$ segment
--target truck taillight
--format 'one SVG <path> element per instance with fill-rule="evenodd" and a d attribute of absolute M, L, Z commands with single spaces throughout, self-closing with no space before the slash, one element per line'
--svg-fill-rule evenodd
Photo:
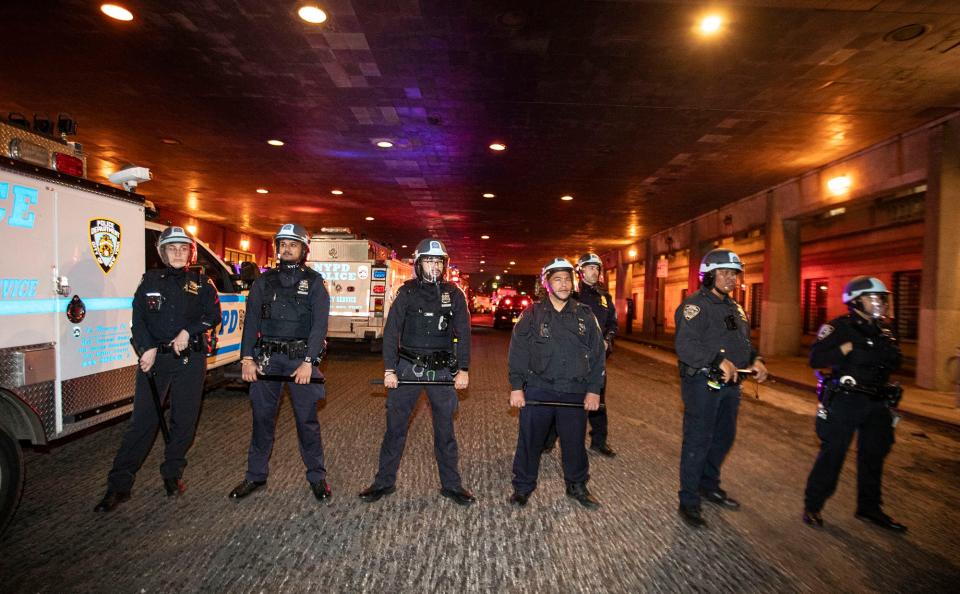
<path fill-rule="evenodd" d="M 522 306 L 525 307 L 529 304 L 528 300 L 524 299 L 521 303 Z"/>
<path fill-rule="evenodd" d="M 381 284 L 376 284 L 372 286 L 372 293 L 377 294 L 381 295 L 385 294 L 385 285 Z"/>
<path fill-rule="evenodd" d="M 508 306 L 512 304 L 512 300 L 508 298 L 504 300 L 505 305 L 509 305 Z"/>
<path fill-rule="evenodd" d="M 377 312 L 383 312 L 384 306 L 384 299 L 382 298 L 375 298 L 374 301 L 374 311 Z"/>
<path fill-rule="evenodd" d="M 9 142 L 8 153 L 11 158 L 47 168 L 50 166 L 50 156 L 48 150 L 38 145 L 19 138 L 15 138 Z"/>
<path fill-rule="evenodd" d="M 61 153 L 55 153 L 53 161 L 54 169 L 61 172 L 77 177 L 83 177 L 83 160 L 77 157 Z"/>

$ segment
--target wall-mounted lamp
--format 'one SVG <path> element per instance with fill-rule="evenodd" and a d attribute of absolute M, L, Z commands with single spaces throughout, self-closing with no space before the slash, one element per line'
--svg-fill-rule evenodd
<path fill-rule="evenodd" d="M 247 251 L 249 248 L 250 243 L 248 239 L 241 239 L 239 243 L 240 249 L 243 251 Z"/>
<path fill-rule="evenodd" d="M 850 177 L 845 175 L 841 175 L 833 178 L 827 181 L 827 187 L 830 192 L 835 195 L 839 195 L 847 193 L 851 187 L 852 183 Z"/>

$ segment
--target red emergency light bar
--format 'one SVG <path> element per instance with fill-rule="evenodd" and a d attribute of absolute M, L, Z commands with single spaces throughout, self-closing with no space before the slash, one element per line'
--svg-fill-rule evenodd
<path fill-rule="evenodd" d="M 55 153 L 53 161 L 54 169 L 61 172 L 77 177 L 83 177 L 83 161 L 79 158 L 61 153 Z"/>

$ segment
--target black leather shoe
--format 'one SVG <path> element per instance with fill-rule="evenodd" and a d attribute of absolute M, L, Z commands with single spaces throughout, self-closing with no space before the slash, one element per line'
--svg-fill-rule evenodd
<path fill-rule="evenodd" d="M 815 527 L 823 527 L 824 523 L 821 513 L 817 511 L 813 511 L 805 509 L 802 516 L 802 519 L 805 524 Z"/>
<path fill-rule="evenodd" d="M 364 502 L 374 502 L 382 498 L 395 492 L 396 488 L 392 485 L 388 487 L 376 487 L 376 485 L 372 485 L 358 494 L 359 496 Z"/>
<path fill-rule="evenodd" d="M 706 523 L 702 516 L 700 507 L 688 506 L 681 504 L 678 509 L 679 514 L 686 524 L 692 527 L 697 528 L 706 527 Z"/>
<path fill-rule="evenodd" d="M 611 458 L 615 457 L 617 453 L 605 443 L 599 444 L 591 444 L 590 449 L 597 452 L 603 456 Z"/>
<path fill-rule="evenodd" d="M 316 483 L 311 483 L 310 487 L 314 495 L 318 501 L 323 501 L 330 498 L 332 495 L 331 489 L 324 479 Z"/>
<path fill-rule="evenodd" d="M 267 481 L 249 481 L 245 480 L 238 485 L 230 492 L 229 497 L 233 499 L 240 499 L 246 497 L 259 488 L 265 485 Z"/>
<path fill-rule="evenodd" d="M 585 483 L 572 483 L 567 486 L 566 493 L 569 497 L 576 499 L 583 507 L 590 509 L 596 509 L 600 507 L 600 502 L 593 496 L 588 491 Z"/>
<path fill-rule="evenodd" d="M 740 503 L 734 499 L 728 497 L 725 491 L 720 489 L 709 491 L 701 491 L 701 496 L 707 501 L 731 510 L 740 510 Z"/>
<path fill-rule="evenodd" d="M 510 504 L 522 507 L 526 505 L 529 498 L 529 494 L 522 494 L 515 492 L 507 499 Z"/>
<path fill-rule="evenodd" d="M 179 479 L 163 479 L 164 488 L 168 497 L 177 496 L 177 497 L 183 494 L 186 489 L 185 483 Z"/>
<path fill-rule="evenodd" d="M 440 490 L 441 495 L 451 499 L 456 503 L 464 506 L 472 504 L 476 502 L 476 497 L 466 489 L 461 487 L 458 489 L 448 489 L 444 488 Z"/>
<path fill-rule="evenodd" d="M 869 512 L 856 511 L 855 517 L 860 520 L 870 522 L 882 528 L 899 533 L 903 533 L 907 531 L 907 527 L 897 522 L 880 510 Z"/>
<path fill-rule="evenodd" d="M 130 492 L 116 492 L 108 490 L 103 498 L 94 509 L 95 512 L 109 512 L 113 510 L 122 503 L 130 499 Z"/>

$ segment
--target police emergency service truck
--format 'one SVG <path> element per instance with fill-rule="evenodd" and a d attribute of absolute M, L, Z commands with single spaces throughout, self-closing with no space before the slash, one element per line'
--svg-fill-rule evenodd
<path fill-rule="evenodd" d="M 22 491 L 24 472 L 20 440 L 41 446 L 131 411 L 137 358 L 130 344 L 132 298 L 146 267 L 162 266 L 155 247 L 162 225 L 146 222 L 143 197 L 84 179 L 86 162 L 78 146 L 0 123 L 0 395 L 0 533 L 12 517 Z M 219 291 L 224 321 L 217 329 L 219 348 L 209 356 L 211 373 L 222 373 L 222 367 L 238 360 L 245 297 L 238 293 L 228 267 L 198 241 L 198 260 Z M 67 162 L 73 175 L 66 174 L 58 162 Z M 71 163 L 57 156 L 57 150 L 74 159 Z"/>
<path fill-rule="evenodd" d="M 383 329 L 387 312 L 400 285 L 414 275 L 412 265 L 394 257 L 392 249 L 373 241 L 359 239 L 346 228 L 323 228 L 320 233 L 312 236 L 307 264 L 323 276 L 331 301 L 328 338 L 371 342 L 371 350 L 378 350 L 382 345 Z"/>

